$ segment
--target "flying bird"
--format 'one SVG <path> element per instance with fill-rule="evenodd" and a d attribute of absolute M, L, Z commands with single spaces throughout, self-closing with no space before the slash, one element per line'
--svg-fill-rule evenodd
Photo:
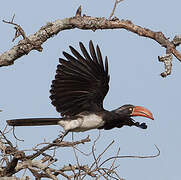
<path fill-rule="evenodd" d="M 103 105 L 103 101 L 109 89 L 109 83 L 110 77 L 108 71 L 108 59 L 106 55 L 104 62 L 98 44 L 95 49 L 91 40 L 89 43 L 89 54 L 82 42 L 79 43 L 82 55 L 74 48 L 71 46 L 69 46 L 71 51 L 73 55 L 67 54 L 69 53 L 63 51 L 64 59 L 60 58 L 59 61 L 60 62 L 57 67 L 55 78 L 52 82 L 50 91 L 51 95 L 50 98 L 57 111 L 63 116 L 59 118 L 35 118 L 19 119 L 7 120 L 8 125 L 13 126 L 32 126 L 55 125 L 59 125 L 63 127 L 66 135 L 69 132 L 81 132 L 93 129 L 100 129 L 109 130 L 113 128 L 120 128 L 124 126 L 135 126 L 143 129 L 147 129 L 147 124 L 143 123 L 136 122 L 132 117 L 137 116 L 141 116 L 154 120 L 152 113 L 146 108 L 140 106 L 136 106 L 129 104 L 124 105 L 114 110 L 110 111 L 104 109 Z"/>

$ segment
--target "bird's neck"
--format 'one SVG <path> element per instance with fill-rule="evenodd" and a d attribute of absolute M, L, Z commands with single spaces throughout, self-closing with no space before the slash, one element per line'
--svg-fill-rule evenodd
<path fill-rule="evenodd" d="M 113 111 L 105 111 L 103 112 L 102 113 L 102 117 L 104 122 L 104 126 L 103 126 L 100 128 L 98 129 L 103 129 L 107 130 L 117 127 L 117 128 L 121 128 L 122 126 L 127 125 L 129 126 L 132 125 L 132 119 L 129 117 L 121 116 Z"/>

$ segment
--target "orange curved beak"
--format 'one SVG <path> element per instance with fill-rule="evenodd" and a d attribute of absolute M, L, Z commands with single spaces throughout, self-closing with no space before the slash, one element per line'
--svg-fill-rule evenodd
<path fill-rule="evenodd" d="M 152 113 L 147 109 L 143 107 L 139 106 L 135 106 L 131 114 L 131 116 L 141 116 L 146 117 L 150 119 L 154 120 Z"/>

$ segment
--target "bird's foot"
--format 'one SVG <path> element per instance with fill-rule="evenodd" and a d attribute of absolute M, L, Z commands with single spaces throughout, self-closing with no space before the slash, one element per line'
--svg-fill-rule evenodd
<path fill-rule="evenodd" d="M 147 129 L 147 127 L 146 123 L 142 123 L 136 122 L 135 123 L 134 125 L 142 129 Z"/>

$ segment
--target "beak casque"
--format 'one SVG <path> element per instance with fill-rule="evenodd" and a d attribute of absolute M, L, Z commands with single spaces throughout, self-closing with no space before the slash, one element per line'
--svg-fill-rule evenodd
<path fill-rule="evenodd" d="M 141 116 L 146 117 L 150 119 L 154 120 L 152 113 L 147 109 L 143 107 L 139 106 L 135 106 L 133 109 L 132 114 L 131 112 L 131 116 Z"/>

